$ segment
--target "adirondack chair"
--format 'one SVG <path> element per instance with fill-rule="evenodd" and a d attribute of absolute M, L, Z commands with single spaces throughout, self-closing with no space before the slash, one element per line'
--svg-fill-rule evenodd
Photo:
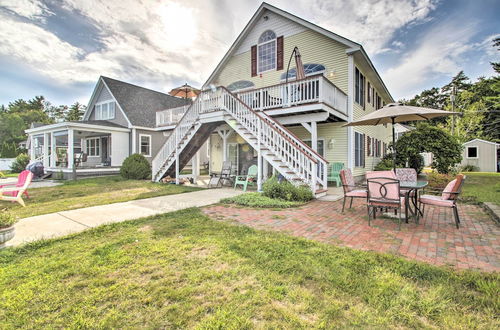
<path fill-rule="evenodd" d="M 27 170 L 21 172 L 18 178 L 18 182 L 16 184 L 0 186 L 0 200 L 10 201 L 17 202 L 25 208 L 25 203 L 21 196 L 25 195 L 29 198 L 27 191 L 27 189 L 33 177 L 33 173 Z"/>
<path fill-rule="evenodd" d="M 341 184 L 340 171 L 344 168 L 344 164 L 339 162 L 336 162 L 331 164 L 329 173 L 328 174 L 328 181 L 335 181 L 337 187 L 339 187 Z"/>
<path fill-rule="evenodd" d="M 247 192 L 246 191 L 248 185 L 249 185 L 253 186 L 257 176 L 258 169 L 257 165 L 253 165 L 248 168 L 248 172 L 246 176 L 236 176 L 235 181 L 234 190 L 239 185 L 243 186 L 243 191 Z"/>

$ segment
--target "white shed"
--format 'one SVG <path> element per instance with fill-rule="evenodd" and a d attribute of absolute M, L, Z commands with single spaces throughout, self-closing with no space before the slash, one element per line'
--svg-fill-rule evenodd
<path fill-rule="evenodd" d="M 499 158 L 499 152 L 500 144 L 480 139 L 474 139 L 463 144 L 464 147 L 462 160 L 461 165 L 472 165 L 478 168 L 479 172 L 497 172 L 499 166 L 498 162 Z"/>

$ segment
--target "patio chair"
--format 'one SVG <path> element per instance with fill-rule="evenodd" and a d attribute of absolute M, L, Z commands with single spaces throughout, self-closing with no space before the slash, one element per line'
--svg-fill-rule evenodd
<path fill-rule="evenodd" d="M 247 187 L 249 185 L 253 186 L 255 181 L 257 177 L 258 169 L 257 165 L 253 165 L 248 168 L 248 172 L 246 176 L 236 176 L 235 180 L 234 189 L 240 184 L 246 193 Z"/>
<path fill-rule="evenodd" d="M 221 188 L 223 186 L 225 181 L 229 181 L 232 186 L 232 181 L 231 175 L 232 165 L 231 161 L 224 161 L 222 165 L 221 172 L 219 173 L 211 173 L 210 175 L 210 179 L 208 184 L 208 188 L 210 188 L 214 186 L 218 187 L 220 183 Z"/>
<path fill-rule="evenodd" d="M 460 220 L 456 203 L 461 192 L 463 184 L 466 178 L 463 174 L 458 174 L 455 179 L 448 183 L 448 184 L 444 189 L 441 194 L 441 196 L 433 195 L 420 195 L 419 201 L 420 209 L 426 205 L 431 205 L 441 207 L 452 208 L 454 215 L 455 224 L 457 229 L 459 229 Z M 417 211 L 417 224 L 419 219 L 419 215 Z M 439 190 L 432 190 L 436 192 Z"/>
<path fill-rule="evenodd" d="M 343 202 L 342 213 L 344 212 L 346 200 L 350 197 L 351 199 L 349 208 L 352 208 L 352 203 L 354 198 L 367 198 L 367 193 L 366 189 L 361 189 L 360 187 L 356 186 L 350 169 L 341 169 L 340 172 L 340 177 L 344 193 L 344 198 Z"/>
<path fill-rule="evenodd" d="M 401 225 L 401 208 L 404 198 L 400 196 L 400 187 L 399 180 L 393 178 L 383 177 L 376 177 L 367 179 L 368 194 L 367 201 L 368 218 L 369 226 L 371 226 L 371 216 L 376 217 L 376 208 L 393 209 L 399 212 L 398 228 L 400 229 Z"/>
<path fill-rule="evenodd" d="M 23 194 L 29 197 L 27 191 L 27 189 L 33 177 L 33 173 L 29 171 L 25 170 L 26 171 L 21 172 L 18 178 L 18 183 L 11 185 L 4 185 L 0 187 L 0 200 L 10 201 L 17 202 L 25 207 L 24 201 L 22 198 Z"/>
<path fill-rule="evenodd" d="M 409 182 L 416 183 L 417 181 L 417 173 L 415 169 L 413 168 L 396 168 L 396 178 L 401 182 Z M 405 188 L 401 188 L 401 196 L 405 196 L 408 191 L 409 190 Z M 412 196 L 414 196 L 413 193 Z"/>
<path fill-rule="evenodd" d="M 338 162 L 336 162 L 331 164 L 329 174 L 328 172 L 328 177 L 327 181 L 331 181 L 331 182 L 335 181 L 337 187 L 339 187 L 341 184 L 340 175 L 340 171 L 343 169 L 344 165 L 345 164 Z"/>

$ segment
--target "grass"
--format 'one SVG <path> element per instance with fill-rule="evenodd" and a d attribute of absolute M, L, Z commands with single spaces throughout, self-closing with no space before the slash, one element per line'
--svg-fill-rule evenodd
<path fill-rule="evenodd" d="M 195 187 L 153 183 L 149 181 L 131 180 L 124 179 L 119 176 L 106 176 L 104 177 L 82 179 L 75 181 L 63 181 L 63 185 L 52 187 L 29 189 L 30 199 L 25 199 L 26 204 L 25 208 L 16 203 L 4 201 L 0 201 L 0 209 L 7 209 L 13 212 L 15 216 L 20 218 L 86 207 L 126 201 L 193 191 L 201 189 Z"/>
<path fill-rule="evenodd" d="M 18 173 L 11 173 L 11 171 L 0 171 L 3 175 L 4 176 L 0 175 L 0 178 L 5 177 L 5 178 L 16 177 L 20 174 Z M 0 179 L 0 185 L 2 184 L 1 181 L 2 182 Z"/>
<path fill-rule="evenodd" d="M 295 207 L 305 204 L 301 202 L 290 201 L 286 201 L 279 199 L 274 199 L 257 192 L 251 192 L 247 193 L 233 197 L 222 199 L 220 203 L 229 204 L 234 204 L 242 206 L 254 207 L 259 208 L 286 208 Z"/>
<path fill-rule="evenodd" d="M 490 329 L 499 328 L 499 275 L 457 271 L 404 260 L 398 257 L 337 247 L 273 232 L 265 232 L 212 220 L 195 208 L 181 211 L 129 222 L 104 226 L 65 238 L 34 243 L 23 247 L 0 251 L 0 316 L 3 328 L 156 328 L 244 329 L 251 328 L 432 328 Z"/>
<path fill-rule="evenodd" d="M 500 206 L 500 173 L 472 172 L 464 173 L 467 177 L 464 184 L 462 197 L 466 200 L 474 202 L 493 202 Z"/>

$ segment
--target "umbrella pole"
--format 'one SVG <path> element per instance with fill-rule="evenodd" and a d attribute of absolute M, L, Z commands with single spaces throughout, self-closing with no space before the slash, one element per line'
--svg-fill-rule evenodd
<path fill-rule="evenodd" d="M 392 117 L 392 133 L 393 151 L 393 169 L 395 173 L 396 171 L 396 152 L 395 135 L 395 117 Z"/>

